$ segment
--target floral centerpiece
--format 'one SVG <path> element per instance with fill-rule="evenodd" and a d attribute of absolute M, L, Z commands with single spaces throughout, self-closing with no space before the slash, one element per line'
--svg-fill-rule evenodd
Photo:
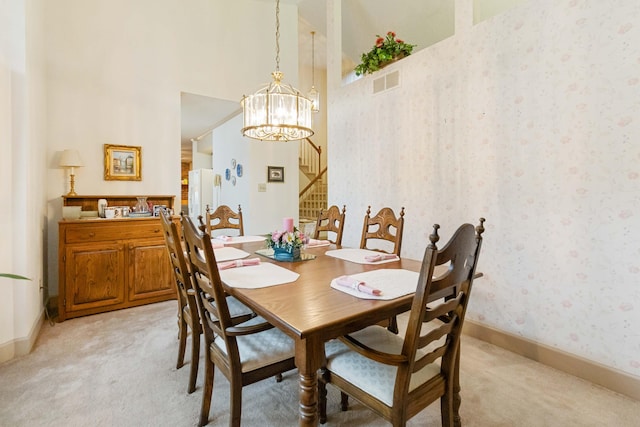
<path fill-rule="evenodd" d="M 385 65 L 389 63 L 402 58 L 411 54 L 413 49 L 416 45 L 409 44 L 396 37 L 395 32 L 389 31 L 384 38 L 378 35 L 374 46 L 369 52 L 362 54 L 361 63 L 355 67 L 355 72 L 357 76 L 370 73 L 377 71 Z"/>
<path fill-rule="evenodd" d="M 300 248 L 307 242 L 308 238 L 294 226 L 293 231 L 275 231 L 270 234 L 267 239 L 267 245 L 274 250 L 274 258 L 277 260 L 292 260 L 300 257 Z"/>

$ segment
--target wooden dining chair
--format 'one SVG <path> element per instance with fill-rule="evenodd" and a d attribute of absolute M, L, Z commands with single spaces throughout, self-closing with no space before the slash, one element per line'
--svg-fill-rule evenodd
<path fill-rule="evenodd" d="M 342 211 L 335 205 L 333 205 L 326 210 L 320 209 L 316 223 L 313 239 L 320 239 L 320 232 L 330 232 L 335 233 L 335 240 L 327 239 L 331 242 L 339 246 L 341 245 L 345 219 L 346 205 L 343 205 Z"/>
<path fill-rule="evenodd" d="M 228 205 L 221 205 L 214 210 L 212 212 L 208 204 L 206 207 L 206 220 L 205 224 L 207 228 L 207 233 L 212 236 L 212 231 L 217 230 L 231 229 L 239 231 L 239 236 L 244 236 L 243 218 L 241 206 L 238 204 L 238 213 L 234 212 Z"/>
<path fill-rule="evenodd" d="M 199 362 L 201 326 L 195 296 L 192 287 L 190 275 L 177 226 L 166 211 L 162 210 L 160 214 L 165 240 L 175 280 L 178 305 L 178 328 L 179 348 L 176 369 L 181 368 L 184 364 L 184 359 L 188 332 L 191 331 L 191 362 L 188 393 L 192 393 L 195 389 Z"/>
<path fill-rule="evenodd" d="M 367 249 L 378 250 L 400 256 L 401 250 L 404 221 L 404 208 L 403 206 L 397 218 L 392 208 L 386 207 L 382 208 L 375 216 L 371 217 L 371 207 L 369 205 L 364 219 L 360 247 L 362 249 Z M 367 248 L 372 240 L 384 241 L 392 243 L 388 246 L 393 249 L 388 250 L 378 247 Z"/>
<path fill-rule="evenodd" d="M 361 238 L 360 249 L 367 249 L 380 251 L 400 256 L 402 242 L 404 221 L 404 207 L 402 207 L 398 218 L 390 207 L 383 207 L 375 216 L 371 217 L 371 206 L 368 206 L 366 214 L 364 218 Z M 396 316 L 394 316 L 383 323 L 390 331 L 397 333 L 398 329 Z M 367 247 L 371 244 L 375 244 L 375 246 Z"/>
<path fill-rule="evenodd" d="M 213 390 L 214 368 L 218 368 L 230 383 L 230 426 L 241 426 L 242 387 L 295 368 L 293 340 L 260 317 L 243 322 L 231 317 L 224 288 L 221 281 L 209 234 L 199 231 L 189 217 L 185 217 L 184 235 L 199 311 L 201 317 L 206 348 L 205 357 L 205 379 L 199 425 L 207 425 Z"/>
<path fill-rule="evenodd" d="M 353 397 L 396 426 L 406 426 L 406 421 L 440 398 L 442 426 L 454 426 L 454 393 L 458 391 L 459 341 L 481 247 L 484 218 L 475 229 L 470 223 L 460 226 L 448 243 L 439 251 L 437 247 L 439 225 L 435 224 L 423 258 L 422 265 L 404 337 L 392 333 L 380 326 L 371 326 L 354 333 L 329 342 L 325 346 L 326 360 L 319 383 L 319 400 L 320 422 L 326 423 L 326 384 L 331 383 L 349 396 Z M 438 277 L 433 277 L 435 266 L 446 265 L 448 269 Z"/>
<path fill-rule="evenodd" d="M 160 214 L 164 237 L 174 275 L 175 281 L 178 305 L 178 331 L 179 345 L 176 369 L 180 369 L 184 364 L 184 358 L 186 350 L 187 338 L 189 331 L 191 332 L 191 361 L 189 382 L 187 390 L 189 394 L 195 391 L 200 355 L 200 338 L 202 331 L 195 295 L 191 279 L 190 269 L 182 242 L 181 229 L 163 209 Z M 240 320 L 245 321 L 255 317 L 255 313 L 234 298 L 229 298 L 229 304 L 232 316 Z"/>
<path fill-rule="evenodd" d="M 228 303 L 234 303 L 229 305 L 230 309 L 235 309 L 238 314 L 242 315 L 242 311 L 238 311 L 240 306 L 245 307 L 242 303 L 238 301 L 233 297 L 227 296 Z M 207 232 L 207 225 L 204 220 L 202 215 L 198 215 L 198 229 L 203 233 Z M 279 373 L 275 376 L 276 382 L 281 382 L 283 378 L 281 373 Z M 233 318 L 233 312 L 232 315 Z"/>

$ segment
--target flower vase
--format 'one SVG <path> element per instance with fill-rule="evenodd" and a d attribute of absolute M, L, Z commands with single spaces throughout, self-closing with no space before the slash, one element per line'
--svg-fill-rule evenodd
<path fill-rule="evenodd" d="M 300 247 L 278 248 L 274 246 L 274 256 L 275 260 L 280 261 L 292 261 L 300 258 Z"/>
<path fill-rule="evenodd" d="M 135 211 L 138 213 L 148 213 L 149 211 L 149 207 L 147 201 L 147 197 L 144 197 L 140 196 L 142 197 L 137 197 L 137 203 L 135 207 Z"/>

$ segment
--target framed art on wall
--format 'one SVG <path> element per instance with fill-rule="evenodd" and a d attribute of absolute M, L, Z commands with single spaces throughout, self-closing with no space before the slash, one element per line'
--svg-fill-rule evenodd
<path fill-rule="evenodd" d="M 122 180 L 141 181 L 141 147 L 133 146 L 114 145 L 104 144 L 104 180 Z"/>
<path fill-rule="evenodd" d="M 268 182 L 284 182 L 284 167 L 268 166 Z"/>

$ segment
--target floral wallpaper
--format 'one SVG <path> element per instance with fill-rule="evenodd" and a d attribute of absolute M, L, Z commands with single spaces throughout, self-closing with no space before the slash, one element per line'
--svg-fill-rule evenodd
<path fill-rule="evenodd" d="M 384 206 L 406 210 L 402 256 L 421 259 L 433 222 L 441 225 L 442 245 L 462 222 L 477 223 L 480 216 L 487 218 L 484 244 L 479 266 L 485 277 L 476 282 L 467 318 L 636 376 L 640 373 L 640 1 L 537 0 L 530 1 L 474 26 L 456 29 L 456 34 L 387 68 L 329 93 L 329 203 L 348 206 L 343 244 L 357 247 L 363 218 L 369 204 L 374 212 Z M 390 70 L 400 70 L 400 86 L 373 95 L 372 81 Z M 457 0 L 455 12 L 470 15 L 471 0 Z"/>

